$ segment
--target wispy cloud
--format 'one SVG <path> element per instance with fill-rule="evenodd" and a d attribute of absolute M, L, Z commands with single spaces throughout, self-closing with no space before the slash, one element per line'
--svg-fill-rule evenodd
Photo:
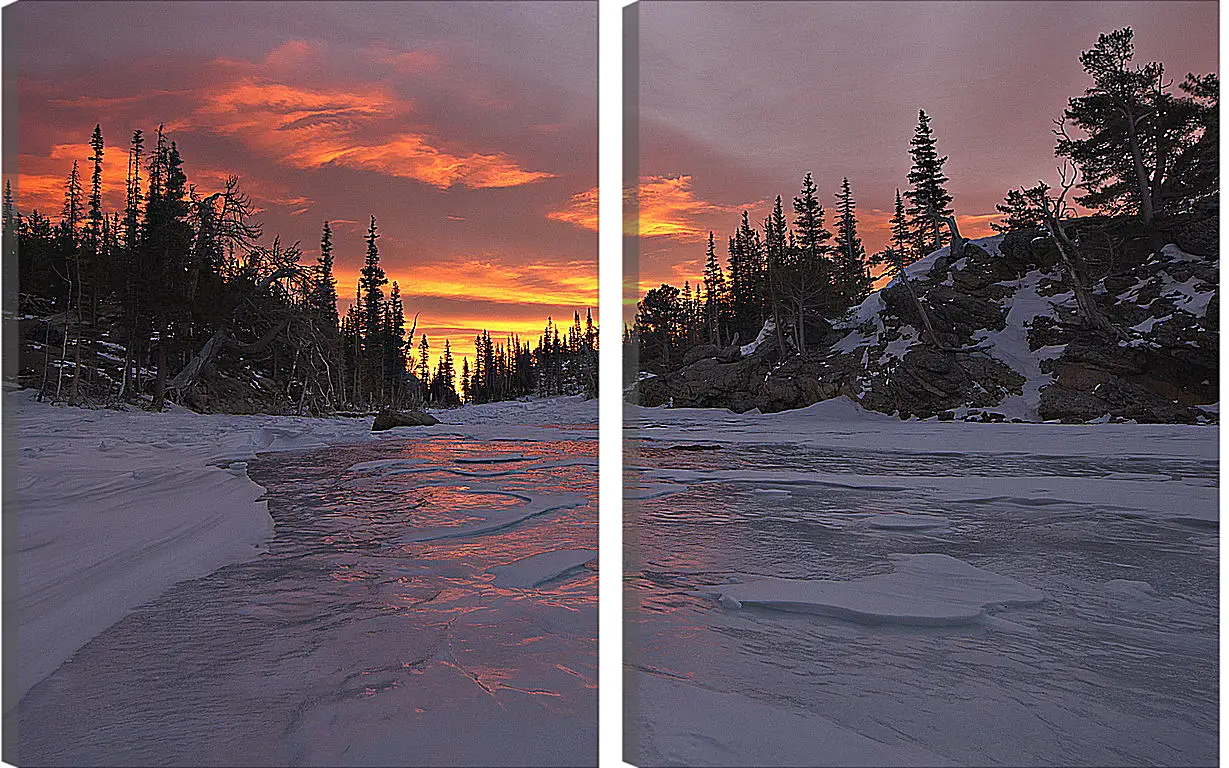
<path fill-rule="evenodd" d="M 739 205 L 722 204 L 698 198 L 692 187 L 693 176 L 688 175 L 673 176 L 647 176 L 640 179 L 638 194 L 638 224 L 640 237 L 667 237 L 685 241 L 706 241 L 714 216 L 735 214 L 759 204 Z"/>
<path fill-rule="evenodd" d="M 547 213 L 547 218 L 572 224 L 578 227 L 596 232 L 599 228 L 598 205 L 598 189 L 595 187 L 583 192 L 572 195 L 564 207 Z"/>

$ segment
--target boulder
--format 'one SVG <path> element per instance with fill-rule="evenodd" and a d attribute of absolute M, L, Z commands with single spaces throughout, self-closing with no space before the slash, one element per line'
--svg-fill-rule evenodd
<path fill-rule="evenodd" d="M 700 344 L 687 350 L 683 357 L 682 364 L 685 367 L 704 359 L 717 357 L 721 350 L 717 345 L 711 344 Z"/>
<path fill-rule="evenodd" d="M 1185 252 L 1207 258 L 1215 259 L 1219 253 L 1219 215 L 1214 215 L 1207 218 L 1194 219 L 1183 223 L 1173 232 L 1173 238 L 1176 244 Z"/>
<path fill-rule="evenodd" d="M 716 357 L 717 361 L 723 363 L 731 363 L 741 359 L 741 346 L 736 343 L 730 345 L 721 351 Z"/>
<path fill-rule="evenodd" d="M 384 409 L 378 413 L 373 422 L 371 431 L 382 431 L 398 427 L 417 426 L 431 426 L 439 423 L 437 419 L 431 415 L 420 411 L 398 411 L 391 409 Z"/>

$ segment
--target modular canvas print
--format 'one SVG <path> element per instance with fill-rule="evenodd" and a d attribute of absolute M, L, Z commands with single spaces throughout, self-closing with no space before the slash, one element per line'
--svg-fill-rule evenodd
<path fill-rule="evenodd" d="M 1215 765 L 1218 761 L 1219 105 L 1217 4 L 1213 2 L 642 2 L 626 12 L 634 59 L 624 103 L 638 129 L 628 137 L 625 335 L 625 760 L 637 766 Z"/>
<path fill-rule="evenodd" d="M 5 508 L 4 760 L 17 766 L 258 765 L 595 765 L 597 761 L 597 502 L 596 3 L 22 2 L 4 8 Z"/>

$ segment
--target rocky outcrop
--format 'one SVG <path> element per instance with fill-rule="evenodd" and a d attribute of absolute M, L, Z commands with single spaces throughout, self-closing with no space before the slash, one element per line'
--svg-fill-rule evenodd
<path fill-rule="evenodd" d="M 439 423 L 438 419 L 429 414 L 419 411 L 409 411 L 403 412 L 390 409 L 384 409 L 378 413 L 373 422 L 371 432 L 382 431 L 398 427 L 431 426 Z"/>
<path fill-rule="evenodd" d="M 701 360 L 709 358 L 716 358 L 721 350 L 716 344 L 699 344 L 686 351 L 681 362 L 683 366 L 689 366 Z"/>
<path fill-rule="evenodd" d="M 1123 335 L 1109 339 L 1083 324 L 1057 251 L 1046 233 L 1031 229 L 968 242 L 961 258 L 953 262 L 943 250 L 907 269 L 911 287 L 925 308 L 938 339 L 929 339 L 916 300 L 899 279 L 892 281 L 833 326 L 807 354 L 781 355 L 772 343 L 742 358 L 733 347 L 721 351 L 710 344 L 688 352 L 682 368 L 642 381 L 631 390 L 630 400 L 647 406 L 708 407 L 774 412 L 802 407 L 837 396 L 847 396 L 871 410 L 911 417 L 979 420 L 1055 420 L 1079 422 L 1105 418 L 1168 423 L 1205 423 L 1217 417 L 1200 406 L 1218 401 L 1218 249 L 1215 214 L 1176 216 L 1162 225 L 1162 238 L 1172 243 L 1154 255 L 1139 225 L 1131 219 L 1087 218 L 1071 223 L 1086 271 L 1099 280 L 1091 289 L 1098 308 Z"/>

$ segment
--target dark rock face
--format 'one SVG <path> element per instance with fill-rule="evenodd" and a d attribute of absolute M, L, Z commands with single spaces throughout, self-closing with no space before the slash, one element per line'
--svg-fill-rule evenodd
<path fill-rule="evenodd" d="M 1172 233 L 1174 242 L 1185 252 L 1211 259 L 1218 259 L 1219 215 L 1213 215 L 1207 218 L 1189 220 L 1176 225 Z"/>
<path fill-rule="evenodd" d="M 928 346 L 917 346 L 907 354 L 895 369 L 890 380 L 866 393 L 861 402 L 864 407 L 888 413 L 898 412 L 903 419 L 912 416 L 928 418 L 947 410 L 963 406 L 983 408 L 997 405 L 1007 396 L 1021 391 L 1025 378 L 1000 361 L 988 357 L 947 352 Z"/>
<path fill-rule="evenodd" d="M 703 359 L 692 365 L 675 372 L 662 375 L 640 382 L 633 391 L 633 401 L 647 406 L 668 405 L 675 407 L 705 407 L 728 408 L 737 412 L 744 412 L 756 407 L 756 393 L 768 369 L 768 363 L 764 358 L 750 357 L 742 361 L 723 363 L 713 358 Z"/>
<path fill-rule="evenodd" d="M 1163 241 L 1175 244 L 1154 255 L 1139 224 L 1130 218 L 1091 217 L 1070 222 L 1067 230 L 1080 241 L 1079 259 L 1090 281 L 1096 306 L 1124 336 L 1108 338 L 1091 329 L 1081 318 L 1057 248 L 1044 230 L 1027 230 L 967 243 L 961 260 L 938 254 L 925 272 L 914 269 L 910 284 L 935 327 L 937 339 L 928 338 L 917 302 L 899 279 L 870 297 L 846 319 L 824 328 L 807 329 L 808 352 L 782 355 L 773 342 L 742 358 L 736 345 L 720 350 L 710 344 L 690 350 L 682 368 L 644 381 L 631 390 L 630 401 L 649 406 L 712 407 L 777 413 L 843 395 L 872 410 L 909 417 L 994 421 L 1032 419 L 1082 422 L 1105 417 L 1167 423 L 1205 423 L 1216 419 L 1197 406 L 1218 401 L 1218 248 L 1215 213 L 1173 216 L 1161 226 Z"/>
<path fill-rule="evenodd" d="M 371 431 L 382 431 L 398 427 L 421 426 L 431 426 L 439 423 L 437 419 L 431 415 L 420 411 L 412 411 L 404 412 L 386 409 L 379 412 L 373 422 Z"/>
<path fill-rule="evenodd" d="M 717 345 L 711 344 L 700 344 L 688 350 L 684 355 L 682 361 L 682 366 L 689 366 L 703 359 L 710 358 L 715 358 L 721 351 Z"/>

